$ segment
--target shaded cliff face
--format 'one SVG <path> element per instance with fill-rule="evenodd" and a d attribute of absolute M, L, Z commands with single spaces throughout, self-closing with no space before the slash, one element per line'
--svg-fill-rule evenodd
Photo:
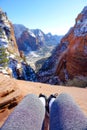
<path fill-rule="evenodd" d="M 17 43 L 19 51 L 21 50 L 26 54 L 27 54 L 31 51 L 35 51 L 39 49 L 42 44 L 42 42 L 31 30 L 27 28 L 23 25 L 19 24 L 14 24 L 14 30 Z"/>
<path fill-rule="evenodd" d="M 67 43 L 68 44 L 67 49 L 66 48 L 64 52 L 63 52 L 59 58 L 59 62 L 57 66 L 56 73 L 62 81 L 65 81 L 70 78 L 71 79 L 75 77 L 76 76 L 87 76 L 87 66 L 86 68 L 87 64 L 87 7 L 85 7 L 81 13 L 80 13 L 76 19 L 76 22 L 74 27 L 70 29 L 70 30 L 64 37 L 61 41 L 60 45 L 65 44 L 63 43 Z"/>
<path fill-rule="evenodd" d="M 26 53 L 32 50 L 34 51 L 37 50 L 38 46 L 37 44 L 36 46 L 36 41 L 35 37 L 33 37 L 26 31 L 24 31 L 19 39 L 17 39 L 18 46 L 19 50 L 21 50 L 25 52 Z"/>

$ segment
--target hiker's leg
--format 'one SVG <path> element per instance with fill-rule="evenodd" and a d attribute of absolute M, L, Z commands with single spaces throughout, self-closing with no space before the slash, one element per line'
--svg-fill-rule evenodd
<path fill-rule="evenodd" d="M 70 95 L 66 94 L 60 94 L 55 100 L 52 105 L 51 107 L 50 116 L 50 130 L 87 130 L 87 119 L 81 110 L 75 102 Z"/>
<path fill-rule="evenodd" d="M 45 114 L 45 108 L 42 103 L 36 95 L 30 94 L 24 98 L 15 109 L 13 112 L 8 118 L 2 127 L 1 130 L 41 130 L 42 128 L 44 118 Z"/>

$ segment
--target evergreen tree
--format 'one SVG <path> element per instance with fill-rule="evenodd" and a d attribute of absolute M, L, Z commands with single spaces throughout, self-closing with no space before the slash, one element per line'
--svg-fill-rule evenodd
<path fill-rule="evenodd" d="M 0 66 L 5 67 L 8 65 L 8 61 L 9 61 L 7 57 L 6 49 L 3 47 L 1 47 L 0 50 Z"/>

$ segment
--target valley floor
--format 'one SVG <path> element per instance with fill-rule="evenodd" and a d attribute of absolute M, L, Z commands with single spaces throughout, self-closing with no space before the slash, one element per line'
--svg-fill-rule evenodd
<path fill-rule="evenodd" d="M 75 100 L 80 107 L 83 111 L 85 114 L 86 116 L 87 114 L 87 88 L 82 88 L 70 87 L 58 86 L 45 84 L 39 83 L 29 82 L 18 80 L 4 76 L 5 75 L 0 74 L 0 126 L 2 126 L 2 125 L 7 118 L 9 114 L 13 111 L 14 108 L 7 109 L 10 107 L 6 107 L 9 105 L 7 104 L 3 109 L 2 106 L 3 108 L 3 103 L 9 102 L 8 103 L 10 102 L 7 101 L 13 101 L 15 99 L 19 102 L 24 96 L 30 93 L 32 93 L 38 95 L 41 93 L 42 93 L 48 96 L 51 94 L 57 93 L 59 94 L 63 93 L 67 93 L 71 95 Z"/>

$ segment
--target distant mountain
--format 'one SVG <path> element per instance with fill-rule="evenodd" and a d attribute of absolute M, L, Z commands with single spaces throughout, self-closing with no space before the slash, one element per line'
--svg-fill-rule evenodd
<path fill-rule="evenodd" d="M 25 26 L 21 25 L 17 24 L 19 25 L 15 24 L 14 26 L 14 30 L 17 43 L 19 51 L 22 51 L 26 54 L 30 52 L 30 51 L 34 51 L 38 49 L 39 48 L 39 44 L 37 42 L 36 36 L 27 28 Z"/>
<path fill-rule="evenodd" d="M 51 56 L 53 49 L 59 44 L 62 37 L 63 36 L 52 35 L 51 33 L 45 34 L 42 30 L 38 29 L 29 29 L 23 25 L 18 24 L 14 24 L 14 30 L 17 43 L 19 51 L 23 51 L 26 56 L 27 60 L 27 61 L 36 72 L 37 70 L 36 64 L 40 62 L 36 62 L 39 60 L 42 61 L 45 57 L 45 59 L 49 57 L 50 56 Z M 40 69 L 41 67 L 41 61 L 40 63 L 40 68 L 37 69 Z M 42 63 L 43 65 L 43 62 Z"/>
<path fill-rule="evenodd" d="M 33 29 L 30 31 L 32 31 L 39 41 L 40 42 L 44 43 L 45 45 L 50 46 L 54 45 L 55 46 L 59 44 L 61 39 L 63 36 L 53 35 L 50 33 L 46 34 L 42 31 L 39 29 Z"/>
<path fill-rule="evenodd" d="M 20 50 L 24 51 L 25 54 L 29 53 L 31 51 L 37 51 L 43 47 L 43 46 L 47 47 L 52 46 L 50 47 L 55 47 L 60 41 L 62 37 L 63 36 L 59 36 L 55 35 L 54 36 L 50 33 L 46 34 L 42 31 L 39 29 L 29 29 L 23 25 L 17 24 L 12 25 L 14 26 L 14 30 L 16 39 L 18 46 L 20 52 Z M 50 49 L 49 47 L 49 51 L 50 53 Z"/>

